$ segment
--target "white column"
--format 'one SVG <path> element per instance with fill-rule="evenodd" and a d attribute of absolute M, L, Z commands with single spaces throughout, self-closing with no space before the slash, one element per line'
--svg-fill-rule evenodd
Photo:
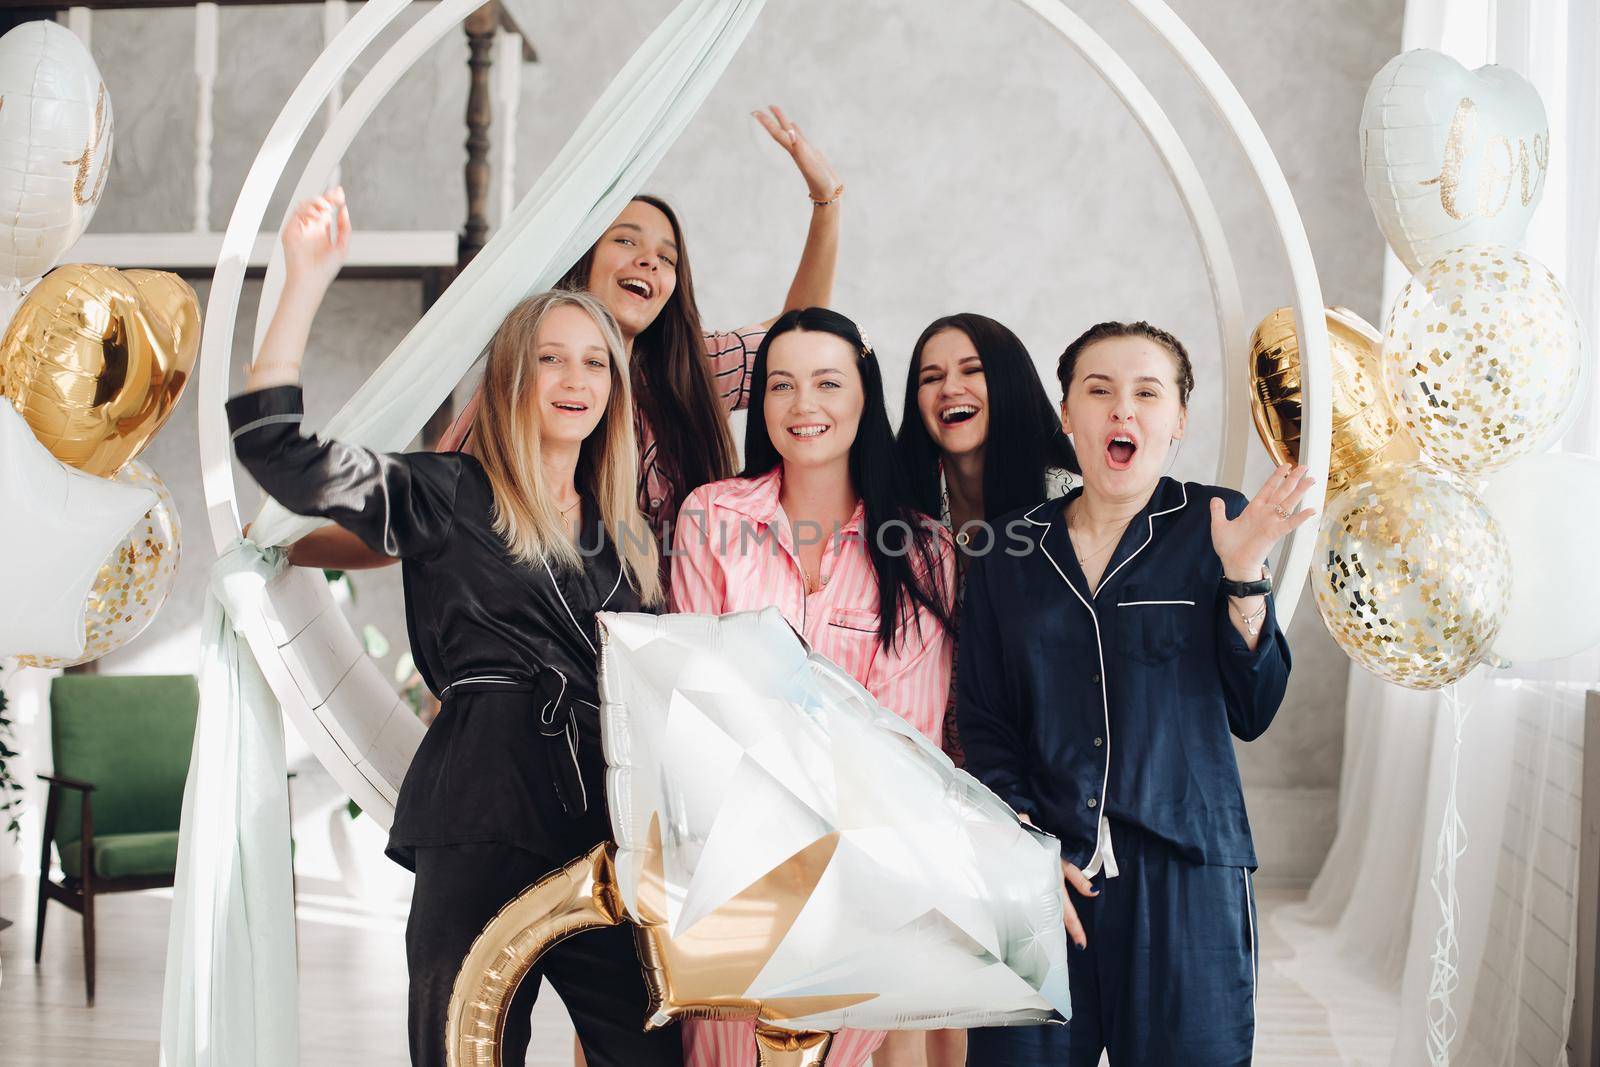
<path fill-rule="evenodd" d="M 219 21 L 217 4 L 209 2 L 200 2 L 195 5 L 195 71 L 197 86 L 197 99 L 195 137 L 196 145 L 194 172 L 194 232 L 207 234 L 211 229 L 209 206 L 212 183 L 212 161 L 214 122 L 213 116 L 214 94 L 218 70 Z"/>
<path fill-rule="evenodd" d="M 71 7 L 67 13 L 67 28 L 80 39 L 86 49 L 92 50 L 92 11 L 88 7 Z"/>
<path fill-rule="evenodd" d="M 323 12 L 323 26 L 324 46 L 329 45 L 347 23 L 349 17 L 347 0 L 325 0 Z M 324 108 L 325 129 L 332 126 L 343 103 L 342 80 L 336 82 L 328 96 Z M 342 180 L 342 167 L 335 167 L 330 176 L 329 185 L 341 184 Z"/>
<path fill-rule="evenodd" d="M 493 222 L 498 225 L 512 214 L 516 201 L 515 182 L 518 108 L 522 86 L 522 37 L 514 32 L 502 31 L 497 36 L 494 58 L 493 115 L 497 127 L 495 169 L 498 188 L 498 210 Z"/>

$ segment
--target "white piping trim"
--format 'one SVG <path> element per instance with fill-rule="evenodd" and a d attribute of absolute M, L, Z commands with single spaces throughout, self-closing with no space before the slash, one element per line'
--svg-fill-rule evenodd
<path fill-rule="evenodd" d="M 469 683 L 483 683 L 517 685 L 527 684 L 516 679 L 504 676 L 482 675 L 459 679 L 446 685 L 440 692 L 441 698 L 457 685 Z"/>
<path fill-rule="evenodd" d="M 582 778 L 581 769 L 575 740 L 577 729 L 575 720 L 569 720 L 567 727 L 562 734 L 566 738 L 573 763 L 574 769 L 578 771 L 576 776 L 580 787 L 583 808 L 587 811 L 588 805 L 587 790 Z"/>
<path fill-rule="evenodd" d="M 1245 902 L 1250 940 L 1249 951 L 1251 962 L 1252 986 L 1251 1011 L 1252 1015 L 1252 1061 L 1254 1057 L 1257 1016 L 1258 970 L 1259 962 L 1258 949 L 1252 901 L 1251 880 L 1249 868 L 1241 868 L 1245 885 Z"/>
<path fill-rule="evenodd" d="M 285 413 L 260 417 L 234 430 L 230 439 L 235 441 L 243 434 L 268 425 L 288 423 L 299 423 L 303 421 L 303 413 Z"/>
<path fill-rule="evenodd" d="M 1145 601 L 1118 602 L 1117 607 L 1174 605 L 1195 607 L 1195 602 L 1191 600 L 1143 600 Z"/>
<path fill-rule="evenodd" d="M 1099 590 L 1103 590 L 1112 577 L 1142 552 L 1153 539 L 1153 522 L 1154 518 L 1166 515 L 1182 509 L 1187 503 L 1187 495 L 1186 486 L 1180 482 L 1179 487 L 1183 496 L 1178 505 L 1160 512 L 1151 513 L 1147 518 L 1147 536 L 1145 542 L 1109 573 L 1104 575 L 1097 586 L 1095 592 L 1097 598 Z"/>
<path fill-rule="evenodd" d="M 554 700 L 547 702 L 545 706 L 540 709 L 539 717 L 541 726 L 551 725 L 555 720 L 554 710 L 559 707 L 564 697 L 568 679 L 564 673 L 554 668 L 550 668 L 561 680 L 560 690 Z"/>
<path fill-rule="evenodd" d="M 598 656 L 598 651 L 581 626 L 577 623 L 576 619 L 562 593 L 546 558 L 541 561 L 550 579 L 552 587 L 563 605 L 570 620 L 579 634 L 594 654 Z"/>
<path fill-rule="evenodd" d="M 619 552 L 617 561 L 618 563 L 618 573 L 616 581 L 612 589 L 602 601 L 601 608 L 604 608 L 620 587 L 622 581 L 624 564 Z"/>
<path fill-rule="evenodd" d="M 1046 547 L 1042 532 L 1037 542 L 1041 550 L 1063 581 L 1089 612 L 1095 631 L 1105 734 L 1105 748 L 1101 791 L 1095 809 L 1099 818 L 1105 817 L 1105 797 L 1108 784 L 1111 743 L 1111 733 L 1109 721 L 1109 700 L 1101 634 L 1098 625 L 1098 618 L 1093 607 L 1075 587 Z M 1109 574 L 1103 576 L 1096 592 L 1103 588 L 1113 575 L 1146 548 L 1153 538 L 1153 518 L 1183 509 L 1187 502 L 1186 488 L 1179 482 L 1183 497 L 1177 506 L 1148 516 L 1147 539 L 1141 546 Z M 1031 519 L 1036 506 L 1024 516 L 1028 521 L 1047 530 L 1050 523 Z"/>
<path fill-rule="evenodd" d="M 1111 734 L 1109 722 L 1109 702 L 1101 637 L 1098 625 L 1098 618 L 1092 606 L 1069 580 L 1044 543 L 1044 535 L 1041 531 L 1037 542 L 1041 550 L 1063 581 L 1089 612 L 1096 636 L 1097 654 L 1105 731 L 1105 748 L 1101 792 L 1096 804 L 1096 854 L 1098 854 L 1099 830 L 1098 820 L 1105 817 L 1105 798 L 1108 782 L 1111 745 Z M 1049 524 L 1037 524 L 1047 529 Z"/>
<path fill-rule="evenodd" d="M 1041 526 L 1049 526 L 1048 520 L 1044 521 L 1033 519 L 1032 517 L 1035 512 L 1061 498 L 1052 498 L 1038 505 L 1024 514 L 1023 518 L 1027 521 L 1034 525 Z"/>

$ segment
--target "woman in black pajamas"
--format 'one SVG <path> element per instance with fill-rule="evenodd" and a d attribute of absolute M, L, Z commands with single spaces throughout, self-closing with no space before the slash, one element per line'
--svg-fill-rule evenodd
<path fill-rule="evenodd" d="M 433 1067 L 445 1064 L 445 1014 L 457 971 L 473 939 L 504 904 L 537 879 L 609 837 L 598 715 L 595 611 L 645 611 L 659 601 L 656 548 L 635 500 L 636 454 L 625 356 L 615 322 L 599 301 L 583 293 L 548 293 L 525 300 L 506 317 L 490 345 L 475 452 L 384 454 L 302 434 L 299 369 L 314 312 L 344 260 L 351 228 L 341 189 L 302 204 L 284 234 L 287 272 L 283 295 L 243 393 L 227 405 L 238 458 L 267 492 L 295 513 L 328 517 L 402 563 L 408 630 L 419 671 L 443 703 L 401 786 L 388 852 L 417 875 L 407 931 L 412 1062 Z M 576 935 L 548 952 L 517 993 L 502 1042 L 502 1063 L 522 1064 L 529 1039 L 529 1010 L 544 976 L 556 985 L 594 1065 L 681 1064 L 680 1039 L 673 1031 L 643 1032 L 647 993 L 630 929 L 625 926 Z"/>

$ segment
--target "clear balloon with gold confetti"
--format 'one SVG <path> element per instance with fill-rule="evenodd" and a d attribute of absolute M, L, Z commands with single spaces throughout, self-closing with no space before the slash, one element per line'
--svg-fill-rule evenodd
<path fill-rule="evenodd" d="M 83 654 L 69 659 L 29 655 L 18 658 L 20 665 L 45 668 L 68 667 L 98 659 L 128 644 L 150 624 L 170 594 L 177 574 L 181 548 L 181 535 L 177 508 L 172 495 L 158 475 L 142 461 L 131 461 L 111 480 L 126 485 L 151 489 L 157 494 L 157 503 L 134 524 L 122 541 L 104 560 L 84 605 L 85 634 Z"/>
<path fill-rule="evenodd" d="M 1571 300 L 1551 271 L 1524 253 L 1506 246 L 1461 247 L 1430 263 L 1408 281 L 1391 309 L 1385 334 L 1383 357 L 1385 383 L 1404 428 L 1434 463 L 1461 474 L 1486 474 L 1538 449 L 1576 398 L 1585 351 L 1582 328 Z"/>
<path fill-rule="evenodd" d="M 1328 505 L 1319 535 L 1311 583 L 1319 613 L 1340 648 L 1359 666 L 1388 681 L 1414 689 L 1435 689 L 1461 678 L 1487 658 L 1509 604 L 1512 562 L 1505 536 L 1481 500 L 1437 470 L 1423 464 L 1382 467 L 1358 481 Z"/>

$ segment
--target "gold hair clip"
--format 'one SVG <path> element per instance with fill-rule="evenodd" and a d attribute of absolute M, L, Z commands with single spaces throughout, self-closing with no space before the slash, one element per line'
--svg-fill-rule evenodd
<path fill-rule="evenodd" d="M 875 351 L 869 336 L 866 331 L 858 327 L 858 332 L 861 342 L 862 350 L 861 354 L 863 358 L 871 356 L 875 356 Z"/>

